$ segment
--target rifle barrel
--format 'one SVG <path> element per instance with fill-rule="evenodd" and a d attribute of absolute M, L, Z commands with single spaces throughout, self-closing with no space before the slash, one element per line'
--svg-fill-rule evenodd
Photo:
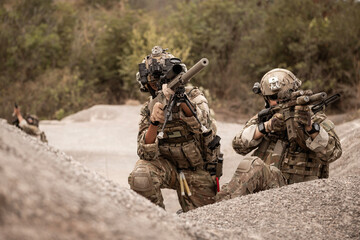
<path fill-rule="evenodd" d="M 325 107 L 332 103 L 336 101 L 341 97 L 340 94 L 336 94 L 332 96 L 331 96 L 328 98 L 324 100 L 318 104 L 314 105 L 311 109 L 313 112 L 315 114 L 323 109 L 324 105 Z"/>
<path fill-rule="evenodd" d="M 209 64 L 209 60 L 207 58 L 203 58 L 199 61 L 185 73 L 181 76 L 181 83 L 184 84 L 185 84 L 190 81 L 190 79 L 204 68 Z M 172 89 L 177 83 L 178 85 L 178 81 L 173 81 L 168 84 L 168 87 Z"/>

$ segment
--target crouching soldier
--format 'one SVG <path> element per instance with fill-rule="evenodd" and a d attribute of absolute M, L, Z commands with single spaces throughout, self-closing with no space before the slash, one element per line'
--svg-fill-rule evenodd
<path fill-rule="evenodd" d="M 15 121 L 17 126 L 21 129 L 28 134 L 37 138 L 43 142 L 48 143 L 45 133 L 39 129 L 39 119 L 34 115 L 27 115 L 24 119 L 20 111 L 20 107 L 15 106 L 14 109 L 13 116 L 16 116 L 17 119 Z"/>
<path fill-rule="evenodd" d="M 240 163 L 232 179 L 217 195 L 217 201 L 236 197 L 284 185 L 328 177 L 328 165 L 341 156 L 342 151 L 339 139 L 335 131 L 335 126 L 325 115 L 322 108 L 314 114 L 311 107 L 304 103 L 321 98 L 324 94 L 314 94 L 310 91 L 299 90 L 301 82 L 293 73 L 285 69 L 273 69 L 264 75 L 258 87 L 257 93 L 263 96 L 266 104 L 266 108 L 247 122 L 242 130 L 233 140 L 233 149 L 240 154 L 245 155 L 255 149 L 252 157 L 245 157 Z M 267 118 L 261 118 L 264 112 L 273 113 Z"/>
<path fill-rule="evenodd" d="M 137 76 L 142 91 L 150 92 L 151 97 L 144 105 L 141 111 L 141 120 L 139 125 L 138 142 L 138 154 L 140 158 L 137 162 L 134 169 L 129 176 L 128 181 L 131 188 L 154 203 L 164 208 L 163 197 L 160 189 L 165 188 L 176 189 L 178 196 L 179 202 L 184 212 L 208 204 L 214 203 L 217 190 L 218 179 L 221 175 L 221 164 L 219 160 L 220 150 L 219 138 L 216 134 L 215 122 L 210 115 L 207 99 L 198 88 L 190 87 L 183 87 L 181 96 L 181 89 L 177 89 L 175 93 L 167 84 L 179 74 L 186 74 L 187 70 L 185 65 L 177 58 L 156 45 L 151 52 L 139 66 L 139 72 Z M 167 121 L 164 115 L 164 105 L 159 102 L 153 103 L 158 94 L 162 94 L 168 102 L 174 100 L 175 95 L 184 99 L 175 103 L 171 110 L 171 117 Z M 176 72 L 170 74 L 171 70 Z M 185 99 L 189 100 L 187 105 Z"/>

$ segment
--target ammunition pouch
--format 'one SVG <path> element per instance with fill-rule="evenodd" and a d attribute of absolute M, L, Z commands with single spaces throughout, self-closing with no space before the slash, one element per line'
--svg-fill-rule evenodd
<path fill-rule="evenodd" d="M 282 164 L 281 170 L 284 174 L 289 176 L 293 175 L 310 176 L 320 177 L 321 173 L 321 168 L 322 166 L 318 159 L 317 160 L 315 154 L 301 152 L 303 153 L 289 153 L 284 160 Z"/>
<path fill-rule="evenodd" d="M 168 141 L 165 143 L 159 144 L 159 150 L 161 155 L 173 163 L 179 169 L 196 169 L 197 167 L 202 166 L 204 162 L 201 154 L 200 149 L 196 141 L 193 139 L 187 142 L 177 143 L 169 143 Z"/>
<path fill-rule="evenodd" d="M 183 144 L 182 149 L 183 152 L 188 162 L 190 163 L 191 167 L 198 167 L 198 166 L 203 164 L 204 162 L 201 154 L 199 148 L 194 140 L 192 141 L 190 141 Z"/>

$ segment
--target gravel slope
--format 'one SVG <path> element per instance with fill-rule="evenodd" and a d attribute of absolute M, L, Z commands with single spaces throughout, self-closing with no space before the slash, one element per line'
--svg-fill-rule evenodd
<path fill-rule="evenodd" d="M 14 127 L 1 122 L 0 129 L 0 239 L 180 239 L 211 238 L 211 233 L 198 231 L 196 227 L 190 228 L 186 221 L 179 220 L 175 215 L 169 214 L 129 189 L 120 186 L 87 169 L 83 165 L 69 157 L 62 152 L 46 145 L 27 135 Z"/>
<path fill-rule="evenodd" d="M 337 126 L 344 152 L 342 158 L 331 165 L 331 179 L 301 183 L 246 196 L 203 207 L 179 216 L 164 211 L 124 186 L 125 173 L 113 181 L 106 179 L 105 172 L 95 173 L 96 163 L 90 164 L 90 170 L 63 152 L 36 140 L 2 121 L 0 127 L 0 239 L 284 239 L 360 239 L 360 204 L 359 200 L 360 168 L 359 154 L 360 144 L 360 119 Z M 59 138 L 66 142 L 58 142 L 60 146 L 68 146 L 67 153 L 79 139 L 65 139 L 74 130 L 81 135 L 81 129 L 89 131 L 81 143 L 82 151 L 77 152 L 82 162 L 99 157 L 106 153 L 118 160 L 121 150 L 115 149 L 114 145 L 104 146 L 96 142 L 96 138 L 91 138 L 91 131 L 99 127 L 95 117 L 89 122 L 82 113 L 78 122 L 70 118 L 63 122 L 43 122 L 51 144 L 55 145 L 55 136 L 63 131 Z M 228 157 L 223 180 L 229 180 L 241 157 L 232 152 L 230 145 L 232 136 L 242 125 L 219 123 L 219 131 L 222 135 L 224 148 Z M 113 131 L 119 135 L 124 129 L 136 137 L 137 126 L 130 128 L 137 119 L 121 122 L 132 116 L 127 114 L 122 117 L 101 117 L 101 125 L 122 124 Z M 122 163 L 114 167 L 133 165 L 138 160 L 131 147 L 124 150 L 124 159 L 120 157 Z M 109 164 L 108 178 L 112 180 L 112 174 L 116 175 L 116 171 L 110 172 L 113 165 Z M 133 107 L 133 117 L 137 113 L 138 107 Z M 115 137 L 110 134 L 109 139 L 117 141 Z M 107 138 L 99 137 L 106 144 Z M 122 115 L 125 108 L 119 108 Z M 102 110 L 104 116 L 110 116 Z M 102 130 L 110 131 L 105 126 Z M 94 149 L 93 154 L 88 149 Z M 56 131 L 48 132 L 51 128 Z"/>
<path fill-rule="evenodd" d="M 224 236 L 233 239 L 349 239 L 359 239 L 360 235 L 360 177 L 356 176 L 351 176 L 322 180 L 318 180 L 310 182 L 290 185 L 285 187 L 262 192 L 255 194 L 229 200 L 197 209 L 181 215 L 183 219 L 196 221 L 199 226 L 205 226 L 209 229 L 225 230 L 229 232 Z"/>

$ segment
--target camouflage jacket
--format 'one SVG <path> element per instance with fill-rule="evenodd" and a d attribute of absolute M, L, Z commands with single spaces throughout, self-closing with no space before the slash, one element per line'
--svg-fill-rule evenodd
<path fill-rule="evenodd" d="M 19 127 L 25 132 L 28 134 L 33 136 L 37 138 L 43 142 L 48 142 L 46 136 L 44 132 L 42 131 L 36 126 L 28 124 L 26 120 L 24 119 L 19 123 Z"/>
<path fill-rule="evenodd" d="M 245 125 L 242 131 L 234 137 L 232 144 L 235 151 L 240 154 L 245 155 L 255 149 L 256 149 L 253 155 L 260 157 L 266 164 L 273 164 L 277 160 L 274 153 L 279 139 L 283 144 L 284 148 L 278 158 L 283 160 L 277 167 L 284 173 L 303 175 L 316 175 L 319 177 L 328 177 L 328 172 L 324 173 L 321 171 L 328 171 L 328 164 L 334 161 L 340 157 L 342 153 L 340 141 L 336 133 L 334 124 L 328 119 L 324 113 L 319 112 L 315 115 L 312 115 L 312 121 L 320 124 L 320 133 L 312 140 L 309 135 L 305 141 L 307 149 L 305 150 L 295 146 L 295 147 L 290 148 L 285 132 L 281 135 L 273 135 L 265 136 L 257 140 L 253 140 L 253 136 L 259 122 L 257 115 L 250 119 Z M 327 170 L 320 170 L 326 165 Z"/>
<path fill-rule="evenodd" d="M 140 158 L 146 160 L 151 160 L 161 156 L 173 162 L 179 168 L 183 168 L 194 167 L 203 164 L 203 160 L 207 158 L 206 147 L 205 145 L 209 143 L 209 140 L 201 134 L 200 124 L 197 121 L 194 116 L 186 117 L 182 110 L 178 107 L 173 112 L 173 119 L 166 125 L 164 133 L 164 139 L 156 139 L 155 143 L 149 144 L 145 144 L 145 137 L 150 124 L 150 110 L 148 109 L 148 105 L 151 100 L 151 97 L 143 106 L 141 110 L 141 119 L 139 124 L 138 141 L 138 147 L 137 152 Z M 216 124 L 214 119 L 210 115 L 210 110 L 208 106 L 208 102 L 203 93 L 198 88 L 188 87 L 185 90 L 198 118 L 205 127 L 212 130 L 209 139 L 211 140 L 216 133 Z M 162 129 L 162 123 L 158 127 L 158 132 Z"/>

